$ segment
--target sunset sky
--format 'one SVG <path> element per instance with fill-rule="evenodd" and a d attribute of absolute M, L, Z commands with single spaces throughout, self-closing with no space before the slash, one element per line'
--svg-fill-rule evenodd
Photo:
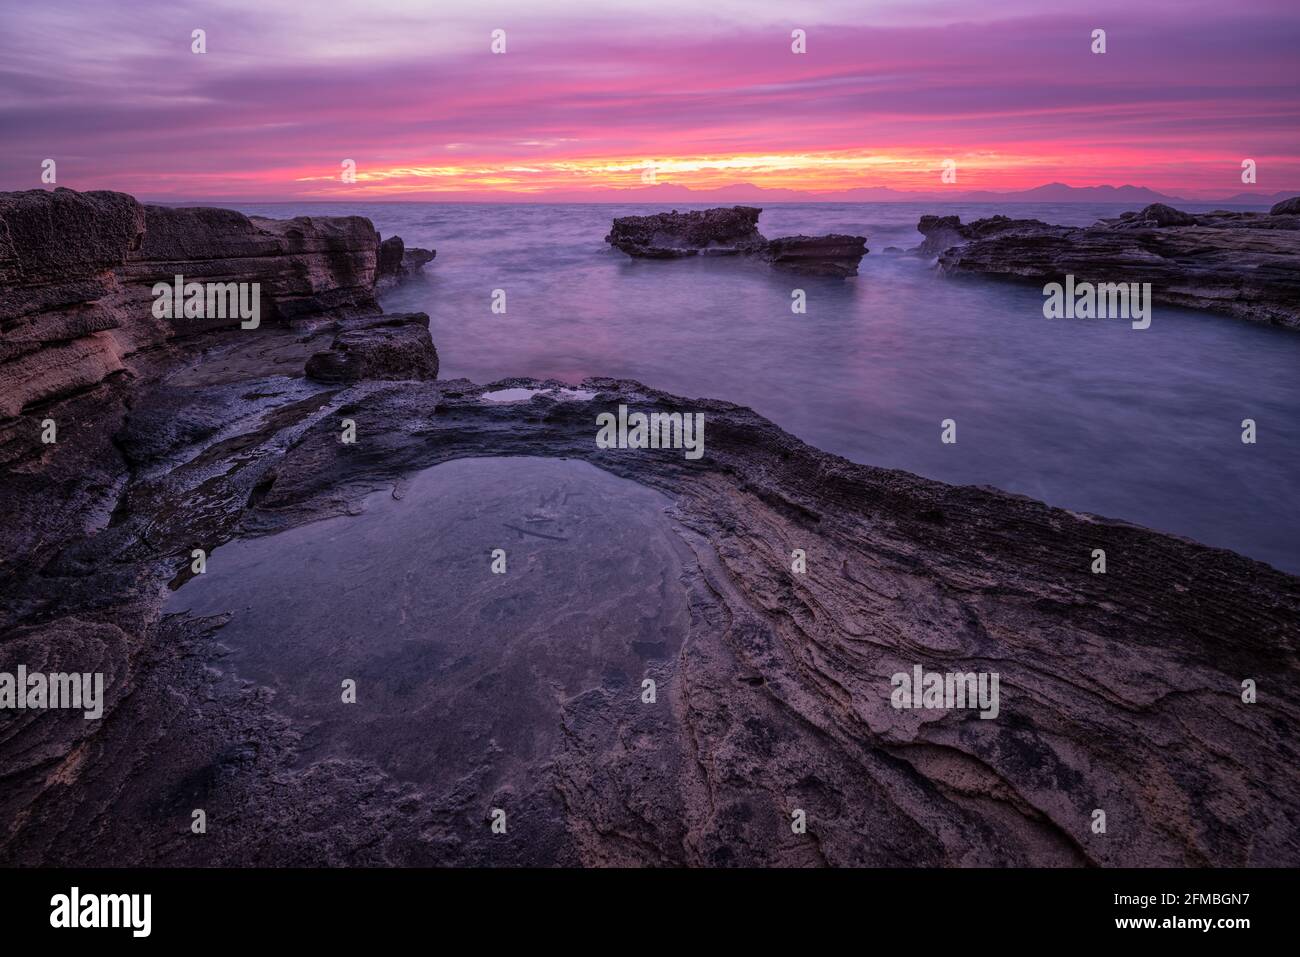
<path fill-rule="evenodd" d="M 942 161 L 955 160 L 961 189 L 1014 190 L 1056 181 L 1078 186 L 1135 184 L 1187 197 L 1300 190 L 1300 5 L 1293 0 L 1035 2 L 707 0 L 441 2 L 260 0 L 202 3 L 43 0 L 6 6 L 0 48 L 0 189 L 40 188 L 41 160 L 55 158 L 59 186 L 120 189 L 147 199 L 564 199 L 641 186 L 649 162 L 658 181 L 700 189 L 740 183 L 818 192 L 880 185 L 904 190 L 939 190 Z M 1242 159 L 1258 162 L 1258 185 L 1241 184 Z M 1090 52 L 1092 29 L 1107 30 L 1107 53 Z M 807 54 L 791 53 L 791 30 L 807 31 Z M 191 30 L 206 30 L 207 54 L 191 53 Z M 357 182 L 341 182 L 342 160 L 356 160 Z M 506 54 L 490 52 L 492 30 L 506 33 Z"/>

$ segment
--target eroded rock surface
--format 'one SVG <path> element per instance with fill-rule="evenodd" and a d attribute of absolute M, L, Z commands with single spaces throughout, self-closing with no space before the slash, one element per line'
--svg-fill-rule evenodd
<path fill-rule="evenodd" d="M 737 206 L 728 208 L 663 213 L 615 218 L 605 241 L 631 256 L 645 258 L 676 258 L 699 255 L 735 255 L 760 251 L 766 242 L 756 227 L 761 208 Z"/>
<path fill-rule="evenodd" d="M 1290 199 L 1273 207 L 1269 214 L 1222 211 L 1193 215 L 1159 203 L 1088 227 L 1067 227 L 997 216 L 962 225 L 958 217 L 923 216 L 917 228 L 927 238 L 914 252 L 937 257 L 940 270 L 947 273 L 970 273 L 1026 281 L 1058 281 L 1067 274 L 1082 282 L 1110 283 L 1149 282 L 1154 301 L 1224 313 L 1241 318 L 1300 329 L 1300 208 Z"/>
<path fill-rule="evenodd" d="M 777 267 L 805 274 L 841 277 L 856 275 L 859 262 L 867 252 L 865 237 L 832 234 L 818 237 L 798 236 L 767 240 L 756 228 L 762 210 L 754 207 L 737 206 L 696 211 L 663 213 L 616 218 L 604 241 L 633 257 L 662 259 L 695 256 L 757 256 Z"/>
<path fill-rule="evenodd" d="M 928 257 L 937 256 L 949 248 L 974 240 L 1007 233 L 1027 231 L 1032 232 L 1047 225 L 1037 220 L 1014 220 L 1001 214 L 975 221 L 969 224 L 962 224 L 958 215 L 944 216 L 925 215 L 920 218 L 917 229 L 926 238 L 919 246 L 910 251 L 914 254 Z"/>
<path fill-rule="evenodd" d="M 0 417 L 13 416 L 30 404 L 83 390 L 116 373 L 130 373 L 134 355 L 180 338 L 240 326 L 238 315 L 159 319 L 154 313 L 153 285 L 182 276 L 185 283 L 259 283 L 261 323 L 276 324 L 324 316 L 334 318 L 373 315 L 380 311 L 375 295 L 380 240 L 370 221 L 362 217 L 303 217 L 276 221 L 216 208 L 173 208 L 143 205 L 125 194 L 104 191 L 78 192 L 61 188 L 0 194 L 0 333 Z M 427 250 L 406 250 L 397 278 L 414 269 Z"/>
<path fill-rule="evenodd" d="M 828 276 L 842 278 L 857 274 L 858 263 L 866 253 L 865 238 L 840 234 L 829 234 L 824 236 L 812 237 L 802 235 L 774 239 L 768 242 L 762 253 L 763 258 L 774 266 L 803 274 Z"/>
<path fill-rule="evenodd" d="M 437 353 L 431 338 L 428 316 L 425 312 L 385 316 L 368 322 L 362 327 L 340 332 L 334 339 L 329 350 L 314 354 L 306 363 L 305 370 L 308 377 L 323 382 L 356 382 L 362 380 L 436 380 L 439 366 Z"/>
<path fill-rule="evenodd" d="M 311 327 L 208 330 L 138 354 L 127 376 L 113 376 L 0 421 L 0 511 L 23 519 L 0 524 L 0 668 L 104 673 L 104 717 L 36 710 L 0 718 L 0 862 L 13 865 L 551 865 L 555 864 L 824 865 L 1295 865 L 1300 862 L 1300 763 L 1297 759 L 1300 579 L 1227 551 L 988 489 L 950 486 L 820 453 L 742 406 L 663 394 L 633 381 L 592 378 L 573 391 L 554 381 L 313 381 L 303 365 L 339 337 L 417 329 L 416 321 L 338 317 Z M 999 717 L 984 721 L 975 710 L 895 710 L 890 677 L 919 665 L 930 670 L 999 674 Z M 705 414 L 705 454 L 596 447 L 597 415 L 617 409 Z M 199 612 L 167 614 L 189 585 L 195 548 L 208 554 Z M 473 457 L 495 460 L 455 478 L 423 470 Z M 386 495 L 384 524 L 347 524 Z M 589 465 L 641 488 L 627 495 L 589 474 Z M 358 680 L 358 703 L 340 704 L 340 679 Z M 43 418 L 60 422 L 60 442 L 40 442 Z M 493 807 L 509 814 L 507 834 L 491 833 Z M 206 810 L 208 834 L 190 833 L 193 809 Z M 254 603 L 285 595 L 277 620 Z M 1107 552 L 1107 575 L 1090 571 L 1095 548 Z M 495 547 L 507 551 L 507 573 L 490 570 Z M 512 466 L 521 457 L 555 460 L 539 470 Z M 806 812 L 807 834 L 791 831 L 794 811 Z M 340 440 L 343 419 L 356 423 L 355 443 Z M 374 618 L 383 641 L 355 634 Z M 1092 832 L 1095 809 L 1107 813 L 1106 833 Z M 1259 689 L 1254 704 L 1241 700 L 1245 680 Z"/>
<path fill-rule="evenodd" d="M 1231 553 L 986 489 L 957 488 L 824 455 L 740 406 L 664 395 L 633 382 L 592 378 L 576 393 L 524 378 L 481 386 L 462 381 L 319 385 L 290 373 L 277 357 L 301 348 L 291 333 L 268 334 L 255 355 L 247 342 L 205 342 L 202 361 L 173 370 L 122 407 L 108 382 L 91 418 L 120 445 L 112 517 L 94 521 L 87 500 L 47 480 L 42 511 L 65 522 L 8 569 L 0 623 L 0 665 L 48 647 L 62 669 L 103 669 L 110 678 L 106 716 L 95 724 L 38 714 L 0 732 L 0 760 L 9 771 L 0 801 L 0 857 L 11 863 L 274 864 L 1294 864 L 1300 857 L 1296 705 L 1284 689 L 1296 686 L 1300 580 Z M 292 687 L 229 660 L 220 638 L 228 613 L 164 617 L 167 590 L 189 580 L 191 549 L 208 549 L 208 576 L 222 575 L 222 544 L 356 513 L 377 489 L 400 499 L 420 469 L 478 455 L 577 458 L 667 496 L 687 624 L 645 672 L 581 668 L 585 655 L 628 657 L 654 634 L 572 629 L 574 593 L 548 598 L 529 583 L 530 541 L 563 563 L 566 531 L 540 517 L 582 516 L 581 498 L 497 506 L 478 495 L 511 559 L 511 572 L 492 580 L 486 536 L 475 537 L 454 570 L 486 591 L 448 587 L 438 563 L 383 565 L 393 549 L 364 550 L 368 579 L 393 581 L 390 589 L 347 586 L 358 617 L 371 602 L 412 623 L 404 656 L 362 674 L 363 706 L 331 717 L 330 748 L 283 696 L 327 695 L 310 708 L 339 708 L 331 644 Z M 496 706 L 448 716 L 482 723 L 456 746 L 457 775 L 440 775 L 420 748 L 422 712 L 363 707 L 410 686 L 461 680 L 439 669 L 439 615 L 470 623 L 523 612 L 530 630 L 572 639 L 548 656 L 479 658 L 474 682 L 453 687 Z M 891 674 L 924 668 L 1000 673 L 1000 717 L 982 721 L 974 711 L 898 711 L 890 706 Z M 616 407 L 706 414 L 706 455 L 692 462 L 678 451 L 597 449 L 595 416 Z M 23 417 L 21 469 L 44 477 L 101 461 L 90 442 L 38 449 L 35 422 Z M 299 587 L 293 562 L 336 554 L 307 548 L 265 570 L 283 591 Z M 554 710 L 543 720 L 492 689 L 518 684 Z M 188 426 L 163 429 L 178 393 L 193 412 Z M 194 806 L 218 823 L 200 842 L 188 836 Z M 540 390 L 526 401 L 505 404 L 481 398 L 508 388 Z M 617 598 L 595 580 L 582 590 L 582 608 Z M 511 815 L 508 836 L 492 836 L 487 815 L 496 806 Z M 1091 549 L 1106 549 L 1110 574 L 1090 574 Z M 657 704 L 642 704 L 640 676 L 656 679 Z M 808 812 L 808 835 L 790 832 L 792 810 Z M 339 442 L 342 419 L 358 422 L 357 443 Z M 1262 689 L 1257 704 L 1241 703 L 1243 678 Z M 1093 809 L 1107 810 L 1108 833 L 1091 833 Z M 806 551 L 808 573 L 791 573 L 793 550 Z M 369 728 L 393 721 L 380 748 Z"/>
<path fill-rule="evenodd" d="M 379 245 L 376 272 L 377 287 L 382 289 L 412 277 L 418 273 L 421 268 L 436 257 L 436 251 L 416 247 L 406 248 L 402 237 L 394 236 L 383 240 Z"/>

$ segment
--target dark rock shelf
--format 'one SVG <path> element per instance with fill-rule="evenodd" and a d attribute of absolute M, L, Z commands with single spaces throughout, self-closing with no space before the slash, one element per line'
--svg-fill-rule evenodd
<path fill-rule="evenodd" d="M 1229 314 L 1239 318 L 1300 329 L 1300 201 L 1299 197 L 1276 204 L 1269 213 L 1219 211 L 1193 215 L 1159 203 L 1086 227 L 1069 227 L 997 216 L 962 225 L 957 216 L 922 216 L 917 228 L 926 238 L 913 252 L 925 256 L 937 256 L 940 271 L 953 274 L 975 274 L 1024 281 L 1053 281 L 1070 274 L 1080 281 L 1106 283 L 1149 282 L 1156 302 Z"/>
<path fill-rule="evenodd" d="M 559 864 L 1293 866 L 1300 857 L 1299 705 L 1300 579 L 1225 550 L 986 488 L 952 486 L 822 453 L 743 406 L 665 394 L 633 381 L 592 377 L 577 392 L 557 382 L 434 380 L 437 361 L 421 318 L 368 314 L 379 241 L 362 220 L 259 221 L 189 212 L 199 231 L 154 237 L 157 271 L 123 279 L 150 213 L 117 194 L 10 196 L 0 206 L 28 239 L 0 257 L 21 308 L 9 314 L 36 344 L 4 367 L 83 344 L 9 397 L 0 431 L 0 625 L 0 670 L 102 671 L 107 698 L 100 721 L 65 712 L 9 711 L 0 722 L 0 860 L 11 865 L 542 865 Z M 289 321 L 176 334 L 152 326 L 141 283 L 222 248 L 221 275 L 265 275 Z M 916 666 L 1001 675 L 1000 715 L 893 709 L 890 676 Z M 705 415 L 705 454 L 596 447 L 597 416 L 620 407 Z M 509 834 L 493 837 L 484 820 L 494 806 L 510 814 Z M 48 202 L 49 231 L 11 210 Z M 811 838 L 790 833 L 792 810 L 806 810 Z M 358 681 L 358 704 L 338 703 L 343 678 Z M 192 809 L 207 810 L 209 833 L 190 835 Z M 204 580 L 193 582 L 192 550 L 207 552 Z M 60 423 L 58 443 L 39 441 L 44 418 Z M 491 574 L 492 548 L 508 552 L 507 574 Z M 1095 548 L 1107 551 L 1108 573 L 1089 570 Z M 1107 810 L 1108 833 L 1092 833 L 1095 808 Z M 292 280 L 294 268 L 315 269 L 312 288 Z M 1242 703 L 1243 680 L 1258 683 L 1258 702 Z M 657 702 L 642 703 L 643 679 L 656 681 Z"/>

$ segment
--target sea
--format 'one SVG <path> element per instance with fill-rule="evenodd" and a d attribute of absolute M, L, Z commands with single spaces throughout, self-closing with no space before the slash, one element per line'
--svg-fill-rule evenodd
<path fill-rule="evenodd" d="M 1147 330 L 1121 320 L 1044 318 L 1042 286 L 938 274 L 931 261 L 884 250 L 917 246 L 921 214 L 959 214 L 964 222 L 997 213 L 1077 226 L 1116 216 L 1128 207 L 1090 204 L 776 204 L 765 207 L 758 224 L 765 236 L 836 233 L 866 235 L 869 250 L 856 277 L 845 280 L 796 276 L 754 261 L 718 257 L 660 261 L 632 259 L 603 242 L 613 217 L 661 211 L 662 207 L 603 204 L 383 203 L 233 204 L 248 215 L 364 215 L 382 233 L 438 252 L 421 276 L 384 296 L 387 312 L 426 311 L 444 378 L 464 377 L 484 384 L 513 375 L 560 379 L 576 385 L 586 376 L 626 377 L 683 396 L 718 398 L 751 407 L 808 443 L 859 463 L 904 470 L 949 483 L 993 486 L 1063 507 L 1118 518 L 1238 552 L 1300 574 L 1300 333 L 1223 316 L 1156 304 Z M 941 442 L 944 420 L 956 423 L 954 444 Z M 1241 441 L 1245 419 L 1255 422 L 1256 442 Z M 806 312 L 791 309 L 802 289 Z"/>

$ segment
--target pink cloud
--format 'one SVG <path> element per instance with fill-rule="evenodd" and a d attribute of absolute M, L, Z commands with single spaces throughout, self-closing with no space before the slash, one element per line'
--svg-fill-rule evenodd
<path fill-rule="evenodd" d="M 39 56 L 22 21 L 0 43 L 8 99 L 0 103 L 0 126 L 8 146 L 0 162 L 0 187 L 37 187 L 41 158 L 58 158 L 61 186 L 122 189 L 152 197 L 237 197 L 348 196 L 333 176 L 347 157 L 369 175 L 352 195 L 414 189 L 574 189 L 637 184 L 636 171 L 611 167 L 645 160 L 678 161 L 672 180 L 688 185 L 741 181 L 816 189 L 879 184 L 911 189 L 932 183 L 938 158 L 955 157 L 970 188 L 1020 188 L 1055 179 L 1084 183 L 1135 182 L 1170 191 L 1239 190 L 1235 172 L 1247 155 L 1259 162 L 1261 189 L 1300 187 L 1300 80 L 1294 65 L 1300 15 L 1280 4 L 1235 5 L 1230 18 L 1210 6 L 1185 6 L 1183 15 L 1116 8 L 1106 15 L 1108 53 L 1088 51 L 1095 14 L 999 17 L 984 9 L 979 23 L 953 24 L 936 3 L 934 24 L 878 25 L 850 21 L 810 28 L 807 55 L 792 55 L 786 26 L 710 22 L 708 31 L 640 21 L 636 12 L 589 27 L 571 16 L 512 27 L 508 54 L 494 57 L 487 50 L 488 27 L 464 16 L 430 54 L 411 49 L 409 16 L 369 17 L 355 29 L 376 40 L 348 55 L 331 52 L 325 39 L 276 36 L 276 7 L 221 16 L 169 13 L 120 57 L 95 42 L 124 44 L 98 7 L 85 6 L 81 31 L 39 35 L 55 48 Z M 211 49 L 203 57 L 189 53 L 187 23 L 208 22 Z M 708 160 L 776 156 L 777 163 L 709 167 Z M 802 171 L 788 162 L 809 156 Z"/>

